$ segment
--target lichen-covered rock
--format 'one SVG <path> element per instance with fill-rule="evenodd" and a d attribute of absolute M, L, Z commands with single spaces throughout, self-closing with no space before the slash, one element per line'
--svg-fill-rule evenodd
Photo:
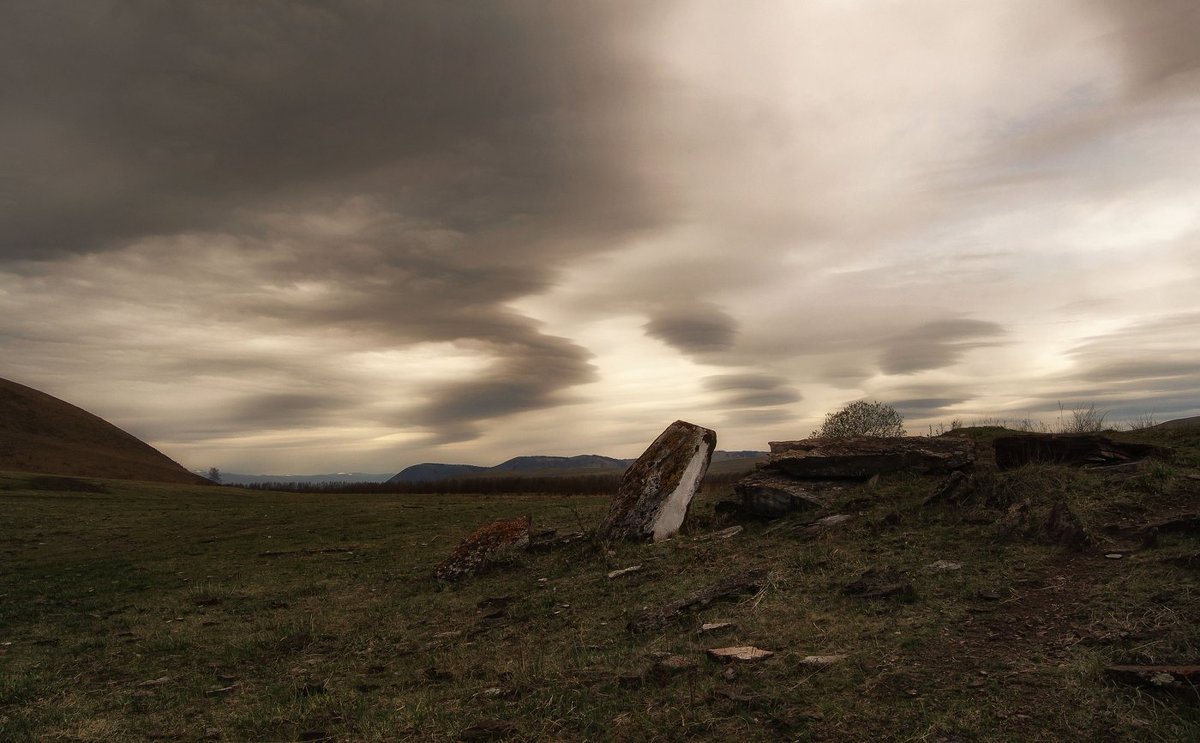
<path fill-rule="evenodd" d="M 437 566 L 434 573 L 437 578 L 443 580 L 455 580 L 476 573 L 490 556 L 502 551 L 527 546 L 530 540 L 531 524 L 531 516 L 523 516 L 517 518 L 497 520 L 474 531 L 455 548 L 447 559 Z"/>
<path fill-rule="evenodd" d="M 851 438 L 816 438 L 794 441 L 770 442 L 771 455 L 769 461 L 761 466 L 765 470 L 781 472 L 799 479 L 867 479 L 875 475 L 896 472 L 907 472 L 915 474 L 945 474 L 970 467 L 976 459 L 976 448 L 972 440 L 959 438 L 897 437 L 889 438 L 855 437 Z"/>
<path fill-rule="evenodd" d="M 716 444 L 715 431 L 682 421 L 676 421 L 663 432 L 625 473 L 608 514 L 597 530 L 597 536 L 604 540 L 627 539 L 658 541 L 676 534 L 685 519 L 691 501 L 707 470 Z"/>

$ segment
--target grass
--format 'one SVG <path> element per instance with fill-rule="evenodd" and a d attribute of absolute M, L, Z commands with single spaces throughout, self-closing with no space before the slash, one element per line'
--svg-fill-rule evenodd
<path fill-rule="evenodd" d="M 1156 548 L 1109 561 L 1102 552 L 1123 546 L 1124 527 L 1200 504 L 1200 488 L 1187 465 L 1152 465 L 1125 480 L 1049 466 L 991 474 L 992 502 L 922 508 L 932 482 L 900 475 L 846 494 L 835 508 L 856 518 L 813 538 L 777 524 L 752 524 L 728 540 L 709 536 L 726 523 L 712 509 L 722 490 L 700 494 L 683 534 L 662 544 L 572 545 L 547 554 L 512 553 L 469 581 L 443 585 L 430 578 L 432 569 L 468 531 L 493 519 L 531 513 L 536 526 L 571 531 L 597 523 L 608 505 L 605 497 L 325 495 L 103 481 L 99 492 L 39 489 L 32 475 L 0 475 L 0 740 L 347 740 L 456 740 L 477 721 L 511 722 L 514 740 L 1102 740 L 1167 741 L 1200 739 L 1200 699 L 1112 684 L 1101 673 L 1106 662 L 1200 659 L 1200 583 L 1194 571 L 1162 564 L 1160 557 L 1197 550 L 1196 534 L 1167 533 Z M 1065 497 L 1101 542 L 1081 554 L 1000 535 L 994 525 L 1009 501 L 1028 498 L 1036 509 Z M 624 627 L 631 617 L 726 576 L 757 567 L 772 570 L 766 588 L 740 601 L 714 604 L 659 632 L 632 634 Z M 904 571 L 914 583 L 914 601 L 857 599 L 840 589 L 875 566 Z M 704 658 L 708 647 L 744 644 L 774 650 L 776 655 L 760 663 L 726 666 Z M 697 664 L 677 673 L 654 673 L 659 654 L 681 654 Z M 821 671 L 804 665 L 804 656 L 846 654 L 848 660 Z M 713 637 L 696 634 L 701 621 L 733 621 L 737 628 Z M 637 564 L 644 569 L 611 581 L 606 571 Z M 962 563 L 958 570 L 928 568 L 938 559 Z"/>

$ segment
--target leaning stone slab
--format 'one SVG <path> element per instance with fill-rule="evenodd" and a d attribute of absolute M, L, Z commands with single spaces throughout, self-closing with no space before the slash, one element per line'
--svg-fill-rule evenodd
<path fill-rule="evenodd" d="M 443 580 L 455 580 L 478 572 L 489 557 L 501 551 L 527 546 L 530 540 L 531 520 L 530 515 L 516 518 L 497 520 L 474 531 L 455 548 L 447 559 L 437 566 L 434 573 L 437 578 Z"/>
<path fill-rule="evenodd" d="M 748 516 L 765 519 L 774 519 L 792 512 L 825 508 L 831 503 L 834 496 L 845 488 L 842 484 L 806 482 L 767 471 L 757 471 L 734 484 L 734 492 L 740 499 L 739 512 Z"/>
<path fill-rule="evenodd" d="M 895 437 L 890 438 L 854 437 L 850 438 L 815 438 L 796 441 L 770 442 L 771 456 L 760 468 L 802 479 L 867 479 L 879 474 L 902 472 L 918 474 L 946 474 L 971 467 L 976 459 L 976 446 L 971 440 L 959 438 Z"/>
<path fill-rule="evenodd" d="M 625 473 L 608 514 L 597 530 L 597 537 L 603 540 L 629 539 L 657 541 L 672 536 L 682 525 L 691 501 L 707 470 L 716 442 L 716 432 L 682 421 L 676 421 L 663 432 Z"/>

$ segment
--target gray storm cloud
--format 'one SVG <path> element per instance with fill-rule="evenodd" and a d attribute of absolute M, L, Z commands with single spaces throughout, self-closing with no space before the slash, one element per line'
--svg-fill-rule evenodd
<path fill-rule="evenodd" d="M 810 430 L 828 408 L 858 397 L 887 398 L 914 418 L 1052 409 L 1061 398 L 1194 410 L 1196 234 L 1200 10 L 1189 0 L 1012 0 L 886 4 L 764 2 L 752 12 L 711 2 L 296 2 L 51 1 L 0 4 L 0 374 L 75 400 L 144 435 L 205 457 L 339 450 L 390 463 L 401 450 L 436 458 L 468 442 L 494 460 L 521 453 L 505 446 L 594 448 L 547 433 L 569 419 L 611 446 L 637 446 L 643 433 L 684 414 L 722 422 L 722 440 L 737 448 Z"/>
<path fill-rule="evenodd" d="M 382 348 L 425 342 L 466 342 L 494 358 L 480 380 L 431 386 L 412 418 L 434 430 L 447 425 L 464 437 L 471 421 L 554 404 L 559 391 L 591 378 L 585 348 L 541 333 L 502 304 L 548 286 L 557 263 L 606 248 L 613 240 L 654 222 L 653 199 L 623 167 L 622 110 L 637 107 L 637 61 L 613 52 L 614 37 L 652 12 L 632 4 L 573 6 L 518 1 L 473 5 L 436 2 L 246 3 L 217 0 L 190 4 L 53 2 L 0 9 L 0 67 L 5 93 L 0 114 L 0 260 L 19 276 L 52 275 L 73 256 L 121 252 L 140 257 L 154 273 L 178 276 L 179 288 L 138 282 L 144 303 L 191 304 L 196 318 L 228 323 L 230 335 L 331 329 Z M 293 424 L 354 409 L 341 394 L 302 399 L 284 393 L 261 395 L 231 409 L 231 422 L 253 415 Z M 221 298 L 172 300 L 152 294 L 204 283 L 198 272 L 221 274 L 238 290 L 218 289 Z M 212 349 L 182 349 L 189 370 L 206 364 Z M 243 374 L 268 369 L 268 358 L 234 360 Z M 116 282 L 139 281 L 137 274 L 115 277 Z"/>

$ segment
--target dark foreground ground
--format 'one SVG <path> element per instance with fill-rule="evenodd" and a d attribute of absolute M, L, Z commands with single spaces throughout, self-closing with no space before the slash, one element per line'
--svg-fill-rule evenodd
<path fill-rule="evenodd" d="M 1172 692 L 1113 681 L 1102 671 L 1109 663 L 1200 662 L 1200 533 L 1187 517 L 1200 511 L 1195 442 L 1184 436 L 1178 460 L 1101 474 L 1040 465 L 982 477 L 981 493 L 964 504 L 923 506 L 934 482 L 902 476 L 848 492 L 831 511 L 853 516 L 829 530 L 804 529 L 812 513 L 720 538 L 715 492 L 700 495 L 684 534 L 659 545 L 618 545 L 612 553 L 583 541 L 546 553 L 514 553 L 471 580 L 445 586 L 429 577 L 433 566 L 472 528 L 495 518 L 531 514 L 536 528 L 589 529 L 606 510 L 606 497 L 306 495 L 99 481 L 90 493 L 86 483 L 0 474 L 0 741 L 293 740 L 627 740 L 1200 741 L 1200 696 L 1195 689 Z M 707 584 L 757 568 L 770 571 L 761 590 L 709 605 L 660 629 L 633 634 L 628 620 Z M 1036 532 L 1039 514 L 1055 500 L 1069 504 L 1095 542 L 1080 552 L 1050 543 Z M 913 587 L 877 599 L 843 592 L 868 569 L 886 569 Z M 706 648 L 747 644 L 775 652 L 766 660 L 728 665 L 707 659 Z M 1026 525 L 1004 523 L 1009 506 L 1029 501 Z M 698 634 L 701 622 L 734 622 L 721 633 Z M 804 661 L 815 655 L 847 656 L 826 668 Z M 607 572 L 635 565 L 643 569 L 611 580 Z M 1143 527 L 1168 524 L 1151 539 Z"/>

